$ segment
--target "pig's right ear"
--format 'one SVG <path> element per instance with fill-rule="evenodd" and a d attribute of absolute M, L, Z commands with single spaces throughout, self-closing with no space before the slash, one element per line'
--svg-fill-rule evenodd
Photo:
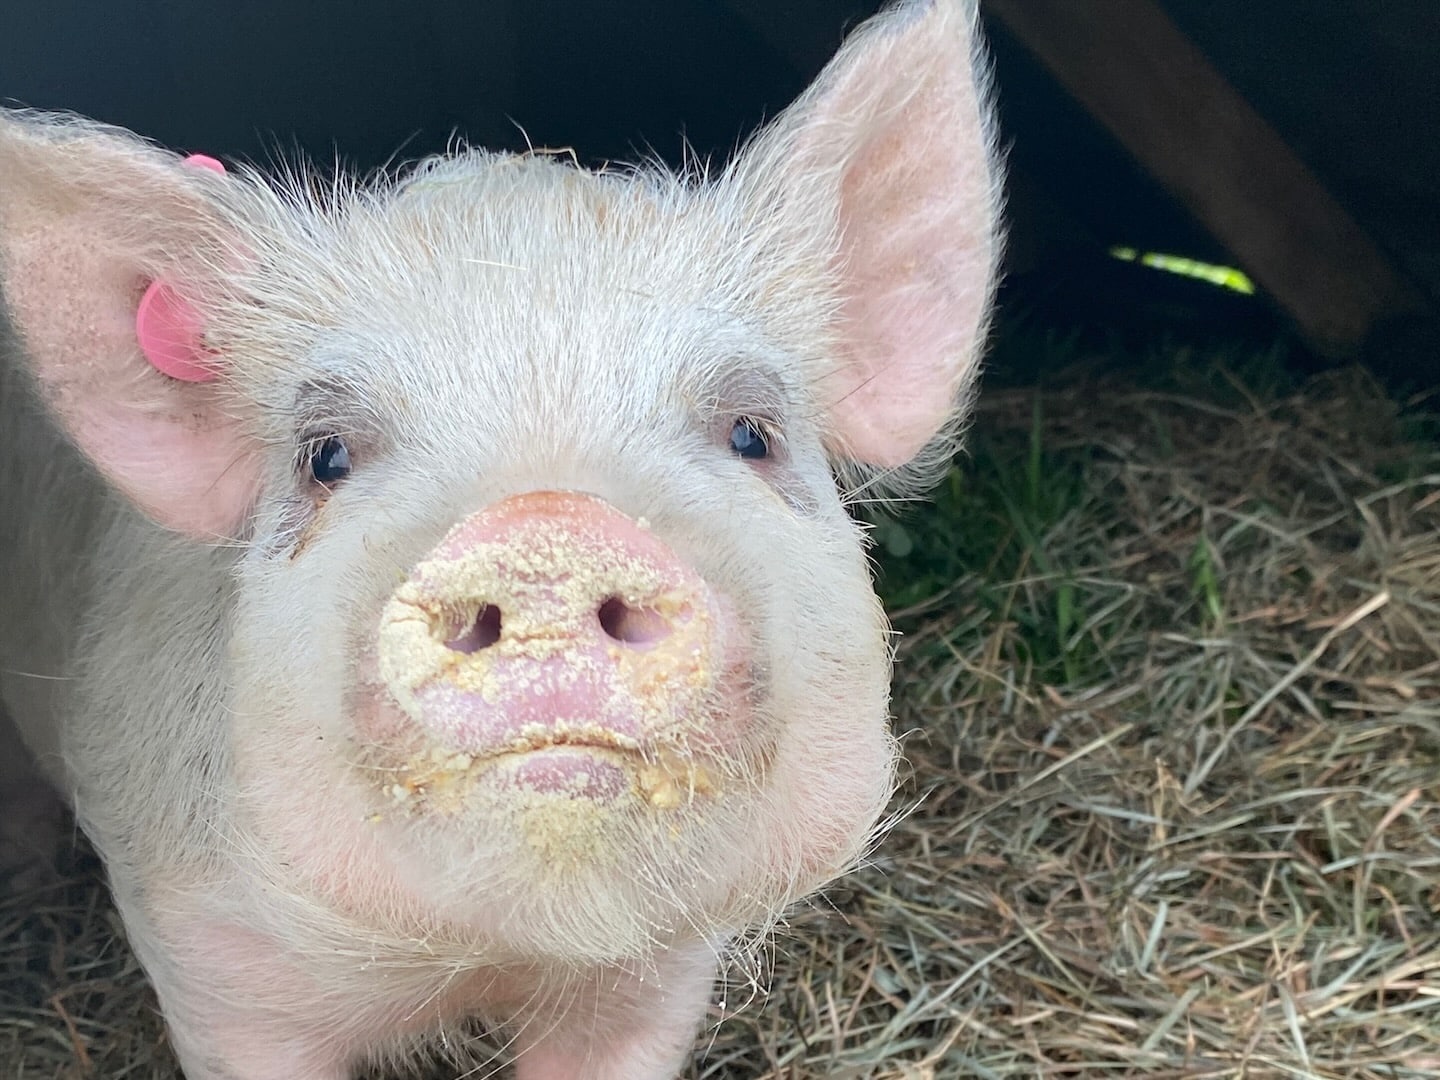
<path fill-rule="evenodd" d="M 21 360 L 68 437 L 117 488 L 160 524 L 197 537 L 217 540 L 238 535 L 244 525 L 258 485 L 258 454 L 225 404 L 224 357 L 213 357 L 216 371 L 206 372 L 146 357 L 163 355 L 167 329 L 204 339 L 186 291 L 198 292 L 232 246 L 215 196 L 226 179 L 120 131 L 67 117 L 0 110 L 0 295 L 20 345 Z M 163 284 L 150 292 L 149 322 L 136 320 L 142 298 L 156 280 Z"/>
<path fill-rule="evenodd" d="M 1000 251 L 999 172 L 986 100 L 986 67 L 980 51 L 976 0 L 903 0 L 857 31 L 811 87 L 742 156 L 732 174 L 747 196 L 757 231 L 788 253 L 781 282 L 823 280 L 833 302 L 831 365 L 813 379 L 826 419 L 828 445 L 834 459 L 881 471 L 942 463 L 976 377 Z M 903 485 L 904 470 L 889 479 Z"/>

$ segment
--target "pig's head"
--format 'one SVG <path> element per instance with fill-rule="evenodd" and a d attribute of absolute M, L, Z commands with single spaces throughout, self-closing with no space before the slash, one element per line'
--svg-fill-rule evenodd
<path fill-rule="evenodd" d="M 5 298 L 41 399 L 110 486 L 159 527 L 186 534 L 232 576 L 225 670 L 228 777 L 244 843 L 270 878 L 330 909 L 499 956 L 589 960 L 638 956 L 677 937 L 720 938 L 757 923 L 854 862 L 891 795 L 895 748 L 886 726 L 890 647 L 858 530 L 843 507 L 854 483 L 908 485 L 947 454 L 974 375 L 995 265 L 997 188 L 968 4 L 906 5 L 858 33 L 812 89 L 715 178 L 675 178 L 652 171 L 588 174 L 550 157 L 461 153 L 369 187 L 330 187 L 201 169 L 113 130 L 31 114 L 0 117 L 0 240 Z"/>

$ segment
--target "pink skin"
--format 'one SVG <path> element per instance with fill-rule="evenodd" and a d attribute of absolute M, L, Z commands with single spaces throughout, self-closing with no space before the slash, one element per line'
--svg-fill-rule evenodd
<path fill-rule="evenodd" d="M 583 792 L 583 797 L 596 802 L 611 802 L 623 796 L 630 788 L 625 770 L 615 764 L 595 761 L 593 754 L 584 751 L 557 748 L 532 751 L 525 755 L 525 759 L 509 772 L 514 781 L 530 789 L 541 792 Z"/>
<path fill-rule="evenodd" d="M 543 790 L 569 779 L 584 764 L 580 754 L 557 754 L 550 746 L 588 746 L 643 752 L 667 743 L 688 753 L 743 738 L 749 717 L 743 698 L 747 649 L 733 606 L 715 592 L 661 540 L 599 498 L 577 493 L 538 491 L 509 497 L 461 521 L 412 573 L 383 614 L 379 663 L 390 692 L 378 687 L 368 735 L 390 739 L 407 732 L 432 745 L 482 758 L 544 751 L 511 775 Z M 416 635 L 435 661 L 433 672 L 396 694 L 397 655 L 416 648 Z M 717 713 L 725 718 L 720 732 L 710 721 Z M 407 631 L 399 643 L 387 626 Z M 613 790 L 614 776 L 599 789 Z M 728 708 L 715 710 L 717 696 Z"/>
<path fill-rule="evenodd" d="M 522 1018 L 508 1045 L 515 1058 L 514 1080 L 630 1080 L 674 1075 L 690 1048 L 695 1017 L 703 1013 L 715 975 L 715 961 L 707 946 L 686 946 L 656 958 L 641 975 L 622 969 L 606 969 L 569 981 L 562 992 L 546 991 L 531 973 L 482 971 L 454 975 L 444 986 L 394 987 L 384 998 L 338 1003 L 278 945 L 263 934 L 200 916 L 177 918 L 179 911 L 170 916 L 180 928 L 173 939 L 175 955 L 185 962 L 162 1002 L 182 1045 L 198 1034 L 197 1060 L 219 1052 L 231 1071 L 186 1073 L 191 1080 L 344 1080 L 365 1056 L 375 1029 L 393 1036 L 416 1034 L 474 1015 L 477 1009 Z"/>

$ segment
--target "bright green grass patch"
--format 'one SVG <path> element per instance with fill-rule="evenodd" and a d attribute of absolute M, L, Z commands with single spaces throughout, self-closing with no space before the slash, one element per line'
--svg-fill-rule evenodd
<path fill-rule="evenodd" d="M 971 455 L 951 468 L 930 506 L 877 515 L 875 531 L 880 591 L 889 609 L 902 613 L 926 602 L 948 599 L 973 606 L 982 623 L 1013 622 L 1020 630 L 1021 654 L 1011 658 L 1052 682 L 1074 683 L 1091 674 L 1096 649 L 1088 620 L 1092 599 L 1072 539 L 1075 526 L 1089 514 L 1096 495 L 1086 473 L 1087 452 L 1056 453 L 1045 448 L 1043 434 L 1043 397 L 1036 393 L 1029 436 L 1024 442 L 995 435 L 976 438 Z"/>

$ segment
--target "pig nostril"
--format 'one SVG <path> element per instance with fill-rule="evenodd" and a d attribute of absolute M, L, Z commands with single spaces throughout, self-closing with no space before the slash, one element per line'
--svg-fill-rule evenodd
<path fill-rule="evenodd" d="M 482 607 L 474 620 L 461 635 L 445 642 L 446 648 L 466 654 L 482 650 L 494 644 L 499 640 L 501 632 L 501 611 L 497 606 L 488 604 Z"/>
<path fill-rule="evenodd" d="M 612 597 L 603 602 L 598 611 L 599 622 L 606 635 L 618 642 L 634 646 L 647 646 L 655 644 L 669 636 L 672 631 L 671 623 L 659 613 L 651 609 L 632 607 L 618 597 Z"/>

